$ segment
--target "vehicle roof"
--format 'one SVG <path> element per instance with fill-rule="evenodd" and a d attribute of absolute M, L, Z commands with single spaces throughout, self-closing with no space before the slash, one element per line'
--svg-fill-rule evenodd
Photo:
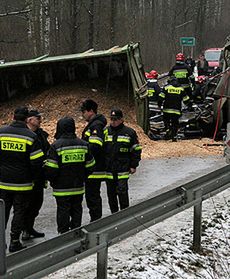
<path fill-rule="evenodd" d="M 204 51 L 212 51 L 223 50 L 223 48 L 209 48 Z"/>

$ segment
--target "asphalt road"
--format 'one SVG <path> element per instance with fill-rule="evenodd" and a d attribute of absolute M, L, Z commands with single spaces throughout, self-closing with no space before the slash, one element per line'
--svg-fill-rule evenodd
<path fill-rule="evenodd" d="M 181 185 L 226 165 L 224 157 L 208 157 L 204 158 L 190 157 L 185 158 L 156 159 L 152 160 L 142 160 L 137 172 L 130 178 L 129 182 L 130 204 L 132 205 L 149 198 L 162 192 L 164 192 Z M 52 195 L 52 189 L 48 188 L 45 193 L 44 203 L 39 215 L 36 220 L 35 228 L 39 231 L 43 231 L 46 235 L 45 238 L 36 239 L 27 241 L 27 246 L 49 239 L 57 235 L 56 220 L 56 206 L 55 199 Z M 103 202 L 103 216 L 106 216 L 110 214 L 106 194 L 106 188 L 103 182 L 101 190 Z M 89 223 L 89 216 L 85 201 L 84 199 L 83 204 L 83 225 Z M 9 221 L 6 233 L 7 244 L 9 241 L 9 231 L 10 223 Z"/>

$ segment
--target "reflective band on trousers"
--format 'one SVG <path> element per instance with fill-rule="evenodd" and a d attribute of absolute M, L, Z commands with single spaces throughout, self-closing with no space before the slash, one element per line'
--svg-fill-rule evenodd
<path fill-rule="evenodd" d="M 88 179 L 105 179 L 106 177 L 106 173 L 104 172 L 93 172 L 92 174 L 88 176 Z"/>
<path fill-rule="evenodd" d="M 181 112 L 179 110 L 169 109 L 163 109 L 164 114 L 165 113 L 174 114 L 181 115 Z"/>
<path fill-rule="evenodd" d="M 121 179 L 129 179 L 129 172 L 120 172 L 122 173 L 117 173 L 117 176 L 118 180 Z M 112 173 L 107 172 L 106 175 L 106 179 L 114 179 L 114 177 Z"/>
<path fill-rule="evenodd" d="M 25 191 L 32 190 L 33 188 L 33 184 L 32 182 L 28 183 L 21 184 L 9 183 L 0 182 L 0 189 L 15 191 Z"/>
<path fill-rule="evenodd" d="M 84 194 L 85 192 L 85 188 L 83 187 L 79 188 L 75 188 L 67 189 L 55 189 L 54 187 L 53 192 L 53 196 L 66 196 L 77 195 Z"/>

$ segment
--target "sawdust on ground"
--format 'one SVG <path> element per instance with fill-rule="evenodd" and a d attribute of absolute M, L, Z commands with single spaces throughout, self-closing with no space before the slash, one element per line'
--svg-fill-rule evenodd
<path fill-rule="evenodd" d="M 104 114 L 109 121 L 109 113 L 112 107 L 118 107 L 123 110 L 125 117 L 125 123 L 136 130 L 143 149 L 142 156 L 143 159 L 158 158 L 164 158 L 190 156 L 199 156 L 201 157 L 213 155 L 219 155 L 223 154 L 223 147 L 210 139 L 206 138 L 201 139 L 183 140 L 177 142 L 163 141 L 151 141 L 148 137 L 136 123 L 135 110 L 134 104 L 126 97 L 123 97 L 122 92 L 113 94 L 113 97 L 109 96 L 98 89 L 93 88 L 91 89 L 77 86 L 76 84 L 68 84 L 41 91 L 40 93 L 32 94 L 8 101 L 0 104 L 0 124 L 3 125 L 11 122 L 14 109 L 18 106 L 26 105 L 31 108 L 35 108 L 42 112 L 43 116 L 42 128 L 49 133 L 49 141 L 52 142 L 56 127 L 57 120 L 64 116 L 70 116 L 74 118 L 76 122 L 77 133 L 79 137 L 86 123 L 83 119 L 79 110 L 80 103 L 87 98 L 93 98 L 99 105 L 99 113 Z"/>

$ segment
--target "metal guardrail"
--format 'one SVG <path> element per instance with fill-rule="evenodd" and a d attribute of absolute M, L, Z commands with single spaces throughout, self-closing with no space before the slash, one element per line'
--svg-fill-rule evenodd
<path fill-rule="evenodd" d="M 7 269 L 6 274 L 1 276 L 2 279 L 11 278 L 19 279 L 30 278 L 39 278 L 95 253 L 97 253 L 97 279 L 107 279 L 107 273 L 108 247 L 128 237 L 188 208 L 194 205 L 194 230 L 193 247 L 196 252 L 200 249 L 201 237 L 201 221 L 202 201 L 207 199 L 226 189 L 230 186 L 230 164 L 209 174 L 145 201 L 85 226 L 66 233 L 13 254 L 6 256 L 6 263 Z"/>

